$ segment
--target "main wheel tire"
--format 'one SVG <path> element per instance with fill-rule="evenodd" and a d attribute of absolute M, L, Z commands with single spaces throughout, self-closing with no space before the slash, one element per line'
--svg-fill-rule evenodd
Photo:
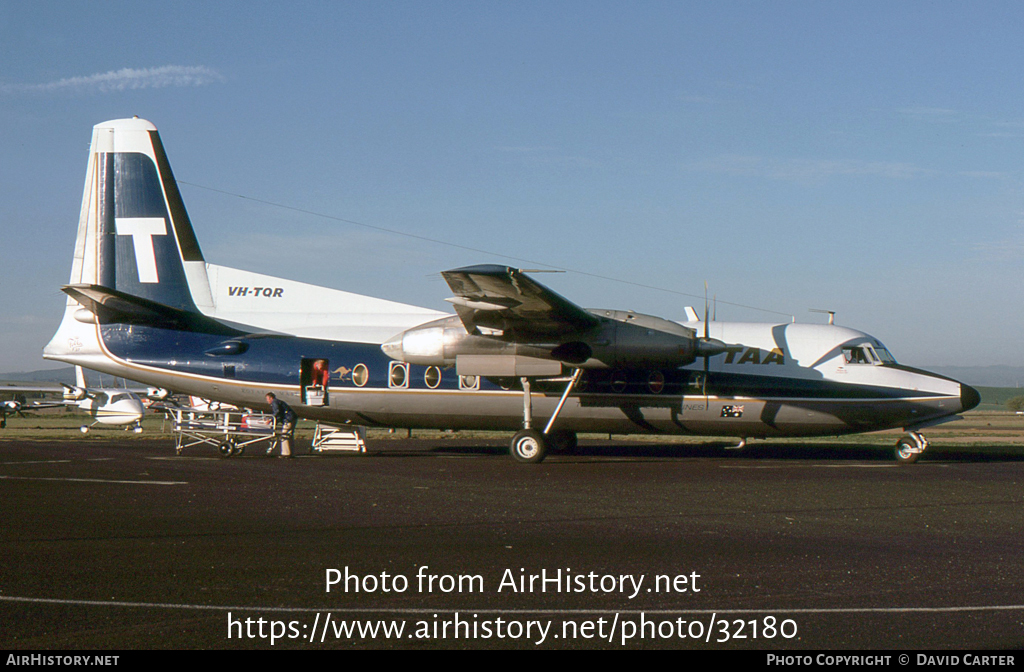
<path fill-rule="evenodd" d="M 234 453 L 234 443 L 228 440 L 225 440 L 220 443 L 218 448 L 221 455 L 226 458 L 231 457 Z"/>
<path fill-rule="evenodd" d="M 895 458 L 898 464 L 912 464 L 920 458 L 921 454 L 915 442 L 909 438 L 902 438 L 897 442 L 895 450 Z"/>
<path fill-rule="evenodd" d="M 566 454 L 574 454 L 578 446 L 577 434 L 569 430 L 555 430 L 546 435 L 547 446 L 551 453 Z"/>
<path fill-rule="evenodd" d="M 515 434 L 510 445 L 510 454 L 517 462 L 534 464 L 539 463 L 546 457 L 547 446 L 543 432 L 530 429 L 520 431 Z"/>

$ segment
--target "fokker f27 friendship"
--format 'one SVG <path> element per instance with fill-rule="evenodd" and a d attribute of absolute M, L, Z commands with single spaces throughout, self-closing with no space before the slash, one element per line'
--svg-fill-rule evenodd
<path fill-rule="evenodd" d="M 688 434 L 751 438 L 835 435 L 898 428 L 908 432 L 896 445 L 896 459 L 907 463 L 916 460 L 928 445 L 920 431 L 978 405 L 979 393 L 956 380 L 900 365 L 878 339 L 858 330 L 823 324 L 718 322 L 688 311 L 688 321 L 677 322 L 629 311 L 581 308 L 519 270 L 495 265 L 470 266 L 441 273 L 453 292 L 451 314 L 215 265 L 204 259 L 155 126 L 138 118 L 104 122 L 94 128 L 64 318 L 43 356 L 174 391 L 252 408 L 265 407 L 264 395 L 273 390 L 303 417 L 328 423 L 387 427 L 507 430 L 514 433 L 509 452 L 519 462 L 540 462 L 548 451 L 572 449 L 578 432 Z"/>

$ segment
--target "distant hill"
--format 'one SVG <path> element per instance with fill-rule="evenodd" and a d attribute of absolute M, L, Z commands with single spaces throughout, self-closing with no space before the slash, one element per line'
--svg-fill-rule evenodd
<path fill-rule="evenodd" d="M 0 373 L 0 381 L 7 382 L 45 382 L 64 383 L 74 385 L 76 380 L 74 367 L 68 367 L 21 372 Z M 96 387 L 124 387 L 124 379 L 92 371 L 86 370 L 86 379 L 89 385 Z M 133 387 L 145 387 L 144 383 L 128 380 L 127 385 Z"/>
<path fill-rule="evenodd" d="M 924 366 L 923 369 L 944 375 L 964 383 L 975 386 L 1010 388 L 1021 388 L 1024 395 L 1024 367 L 1003 366 L 970 367 L 948 366 Z"/>
<path fill-rule="evenodd" d="M 0 381 L 9 382 L 19 381 L 26 382 L 50 382 L 74 384 L 75 378 L 74 367 L 62 367 L 64 368 L 40 370 L 25 372 L 18 372 L 0 373 Z"/>
<path fill-rule="evenodd" d="M 1024 389 L 1018 388 L 1008 388 L 977 386 L 976 388 L 981 397 L 981 402 L 977 410 L 1007 410 L 1006 403 L 1010 398 L 1024 395 Z"/>

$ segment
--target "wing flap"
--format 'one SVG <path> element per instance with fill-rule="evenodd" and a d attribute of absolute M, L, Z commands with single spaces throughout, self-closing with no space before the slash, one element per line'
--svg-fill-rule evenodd
<path fill-rule="evenodd" d="M 541 337 L 561 338 L 596 327 L 600 322 L 596 316 L 527 276 L 520 270 L 498 265 L 479 265 L 446 271 L 441 274 L 457 297 L 450 299 L 467 329 L 471 332 L 478 331 L 480 327 L 499 330 L 514 337 L 536 338 Z"/>

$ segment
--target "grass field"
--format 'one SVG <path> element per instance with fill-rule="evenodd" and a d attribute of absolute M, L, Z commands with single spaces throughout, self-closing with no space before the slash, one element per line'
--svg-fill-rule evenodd
<path fill-rule="evenodd" d="M 998 387 L 976 387 L 982 399 L 977 409 L 978 411 L 994 410 L 1006 410 L 1006 402 L 1011 398 L 1024 395 L 1024 389 L 1020 388 Z"/>

